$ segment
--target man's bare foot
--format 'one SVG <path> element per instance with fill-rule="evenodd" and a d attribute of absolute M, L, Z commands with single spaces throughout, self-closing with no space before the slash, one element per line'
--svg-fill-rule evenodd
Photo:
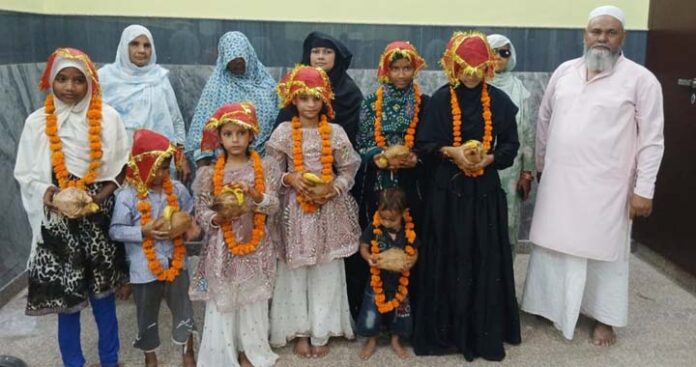
<path fill-rule="evenodd" d="M 196 366 L 196 362 L 194 354 L 193 341 L 193 335 L 191 335 L 188 339 L 185 346 L 184 347 L 182 358 L 183 366 L 186 367 L 194 367 Z"/>
<path fill-rule="evenodd" d="M 157 357 L 155 352 L 145 352 L 145 366 L 148 367 L 156 367 L 158 366 L 158 362 Z"/>
<path fill-rule="evenodd" d="M 241 367 L 254 367 L 253 365 L 247 357 L 245 353 L 243 352 L 242 351 L 239 355 L 239 362 Z"/>
<path fill-rule="evenodd" d="M 401 345 L 398 335 L 392 335 L 391 338 L 391 348 L 397 356 L 401 359 L 409 359 L 411 356 L 409 352 Z"/>
<path fill-rule="evenodd" d="M 369 337 L 367 341 L 365 343 L 359 355 L 362 360 L 367 360 L 375 353 L 377 345 L 377 337 Z"/>
<path fill-rule="evenodd" d="M 612 327 L 603 323 L 596 321 L 593 329 L 592 336 L 592 341 L 594 345 L 599 346 L 606 346 L 604 347 L 612 346 L 616 341 L 616 335 Z"/>
<path fill-rule="evenodd" d="M 311 349 L 308 338 L 304 337 L 301 337 L 296 340 L 294 349 L 294 353 L 299 356 L 303 358 L 309 358 L 312 356 L 311 353 Z"/>
<path fill-rule="evenodd" d="M 328 354 L 330 350 L 328 344 L 327 345 L 319 346 L 312 346 L 312 358 L 320 358 L 324 357 Z"/>

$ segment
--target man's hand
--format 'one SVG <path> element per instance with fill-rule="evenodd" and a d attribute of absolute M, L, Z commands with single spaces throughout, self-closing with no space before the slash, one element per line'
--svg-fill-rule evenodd
<path fill-rule="evenodd" d="M 643 217 L 647 217 L 651 214 L 652 210 L 652 199 L 645 198 L 638 195 L 634 193 L 631 197 L 630 202 L 629 211 L 629 215 L 630 219 L 634 219 L 636 216 Z"/>

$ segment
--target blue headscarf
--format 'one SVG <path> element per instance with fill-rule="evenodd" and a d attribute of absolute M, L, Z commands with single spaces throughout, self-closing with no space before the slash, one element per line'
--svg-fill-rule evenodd
<path fill-rule="evenodd" d="M 266 70 L 265 66 L 260 62 L 252 46 L 245 35 L 240 32 L 235 31 L 226 33 L 221 37 L 218 46 L 218 56 L 215 69 L 207 82 L 195 111 L 188 134 L 186 146 L 186 152 L 193 155 L 193 159 L 197 160 L 211 156 L 213 152 L 200 152 L 200 145 L 203 129 L 207 121 L 218 108 L 225 103 L 251 101 L 256 108 L 260 132 L 252 143 L 253 148 L 263 153 L 263 145 L 270 135 L 274 121 L 278 113 L 278 102 L 275 90 L 276 82 Z M 241 58 L 245 60 L 246 68 L 244 75 L 235 75 L 227 70 L 227 63 L 236 58 Z"/>
<path fill-rule="evenodd" d="M 133 133 L 136 129 L 144 128 L 152 130 L 164 135 L 170 140 L 179 144 L 183 144 L 185 140 L 185 125 L 173 90 L 168 78 L 168 71 L 156 63 L 157 58 L 153 37 L 148 29 L 140 25 L 131 25 L 123 30 L 117 51 L 115 62 L 104 66 L 98 72 L 104 102 L 115 108 L 119 113 L 124 122 L 131 142 Z M 141 67 L 137 66 L 130 61 L 129 52 L 129 43 L 141 35 L 147 36 L 152 48 L 152 53 L 148 64 Z"/>

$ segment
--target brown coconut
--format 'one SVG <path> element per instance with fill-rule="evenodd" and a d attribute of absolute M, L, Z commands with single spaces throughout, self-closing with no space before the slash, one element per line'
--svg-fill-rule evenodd
<path fill-rule="evenodd" d="M 247 210 L 246 206 L 238 200 L 236 195 L 231 192 L 224 192 L 214 197 L 211 209 L 215 211 L 224 218 L 236 218 L 244 214 Z"/>
<path fill-rule="evenodd" d="M 309 189 L 311 198 L 322 198 L 328 195 L 333 189 L 331 185 L 329 184 L 315 184 Z"/>
<path fill-rule="evenodd" d="M 377 255 L 376 260 L 377 267 L 381 269 L 396 272 L 401 272 L 404 267 L 409 263 L 410 256 L 405 253 L 405 251 L 399 248 L 391 248 Z"/>
<path fill-rule="evenodd" d="M 187 213 L 178 211 L 171 215 L 171 217 L 168 221 L 165 217 L 159 217 L 153 224 L 153 229 L 157 231 L 169 232 L 169 233 L 172 238 L 180 236 L 188 230 L 192 223 L 192 219 Z"/>
<path fill-rule="evenodd" d="M 389 146 L 384 152 L 384 156 L 389 160 L 405 158 L 410 152 L 410 150 L 407 146 L 399 144 Z"/>
<path fill-rule="evenodd" d="M 173 237 L 178 237 L 184 234 L 188 230 L 192 223 L 192 219 L 188 213 L 178 211 L 173 213 L 170 220 L 170 235 Z"/>
<path fill-rule="evenodd" d="M 93 202 L 92 198 L 83 190 L 71 187 L 59 191 L 53 198 L 53 205 L 65 216 L 72 219 L 79 218 L 89 214 L 94 213 L 99 210 L 99 206 Z"/>
<path fill-rule="evenodd" d="M 462 145 L 462 153 L 465 159 L 470 163 L 475 164 L 481 162 L 485 156 L 485 152 L 483 148 L 483 144 L 479 141 L 474 140 L 470 140 Z"/>

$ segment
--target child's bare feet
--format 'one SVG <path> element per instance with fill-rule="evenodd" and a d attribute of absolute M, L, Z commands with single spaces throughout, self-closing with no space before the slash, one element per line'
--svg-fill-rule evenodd
<path fill-rule="evenodd" d="M 145 366 L 148 367 L 156 367 L 158 366 L 158 362 L 157 357 L 155 352 L 145 352 Z"/>
<path fill-rule="evenodd" d="M 193 341 L 193 335 L 191 335 L 188 339 L 185 346 L 184 347 L 182 358 L 183 366 L 186 367 L 194 367 L 196 366 L 196 362 L 194 354 Z"/>
<path fill-rule="evenodd" d="M 359 355 L 362 360 L 367 360 L 375 353 L 377 345 L 377 337 L 369 337 L 367 341 L 365 343 Z"/>
<path fill-rule="evenodd" d="M 253 365 L 247 357 L 245 353 L 243 352 L 242 351 L 239 355 L 239 362 L 241 367 L 254 367 Z"/>
<path fill-rule="evenodd" d="M 317 346 L 312 346 L 312 358 L 321 358 L 325 356 L 329 353 L 330 350 L 328 344 L 327 345 Z"/>
<path fill-rule="evenodd" d="M 311 350 L 308 338 L 304 337 L 301 337 L 296 340 L 294 349 L 294 353 L 299 356 L 303 358 L 309 358 L 313 355 L 311 355 Z"/>
<path fill-rule="evenodd" d="M 611 346 L 616 343 L 616 335 L 612 327 L 603 323 L 596 321 L 593 329 L 592 336 L 592 341 L 594 345 L 598 346 L 602 346 L 606 347 Z"/>
<path fill-rule="evenodd" d="M 410 353 L 401 345 L 398 335 L 392 335 L 391 338 L 391 348 L 397 356 L 401 359 L 407 359 L 411 357 Z"/>

